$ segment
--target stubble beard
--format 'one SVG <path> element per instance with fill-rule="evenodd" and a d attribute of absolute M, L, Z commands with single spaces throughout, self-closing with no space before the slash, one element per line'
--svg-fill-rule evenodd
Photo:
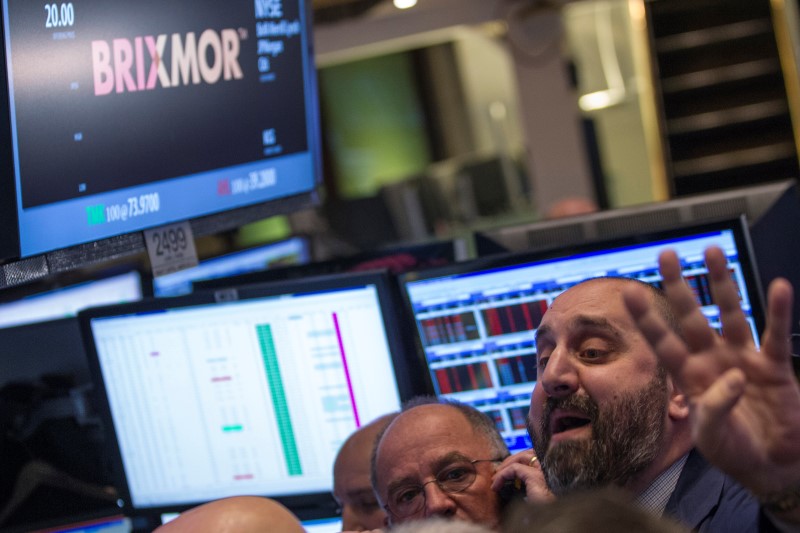
<path fill-rule="evenodd" d="M 647 468 L 657 456 L 665 429 L 665 415 L 668 401 L 665 373 L 659 372 L 650 383 L 641 390 L 621 396 L 601 410 L 595 401 L 589 397 L 573 395 L 565 398 L 548 398 L 539 428 L 528 427 L 538 455 L 548 487 L 557 496 L 577 491 L 588 490 L 613 485 L 623 487 L 633 478 Z M 590 438 L 558 442 L 551 447 L 550 420 L 554 408 L 576 410 L 589 417 L 592 431 Z"/>

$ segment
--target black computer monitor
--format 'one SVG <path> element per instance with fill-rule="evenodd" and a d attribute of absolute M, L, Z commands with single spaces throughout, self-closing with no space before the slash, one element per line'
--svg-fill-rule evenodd
<path fill-rule="evenodd" d="M 392 299 L 391 278 L 384 272 L 366 272 L 244 287 L 216 292 L 196 292 L 188 296 L 147 300 L 134 304 L 89 310 L 79 315 L 111 448 L 110 452 L 122 509 L 128 515 L 153 514 L 179 510 L 225 496 L 249 494 L 274 497 L 294 510 L 319 502 L 331 503 L 333 459 L 341 444 L 356 428 L 400 407 L 402 401 L 416 394 L 421 381 L 404 359 L 404 347 L 397 331 L 397 302 Z"/>
<path fill-rule="evenodd" d="M 100 0 L 38 4 L 17 0 L 2 2 L 2 68 L 0 72 L 0 140 L 0 262 L 62 251 L 70 258 L 68 266 L 59 253 L 36 265 L 61 268 L 144 250 L 141 230 L 190 219 L 196 235 L 222 231 L 252 220 L 314 204 L 320 164 L 318 105 L 309 1 L 232 0 L 223 2 Z"/>
<path fill-rule="evenodd" d="M 282 241 L 257 246 L 201 261 L 197 266 L 153 278 L 153 295 L 157 297 L 178 296 L 191 293 L 193 289 L 193 283 L 205 280 L 225 278 L 242 274 L 263 271 L 271 268 L 307 264 L 311 259 L 311 251 L 307 237 L 296 236 Z"/>
<path fill-rule="evenodd" d="M 90 306 L 137 301 L 146 290 L 142 285 L 139 271 L 105 273 L 92 280 L 55 287 L 61 280 L 0 291 L 0 397 L 4 416 L 0 425 L 4 434 L 2 439 L 4 476 L 4 488 L 16 487 L 18 491 L 3 500 L 5 518 L 0 520 L 0 530 L 26 532 L 41 527 L 48 531 L 126 531 L 127 521 L 120 518 L 77 525 L 81 521 L 115 512 L 114 500 L 101 489 L 110 483 L 99 457 L 101 435 L 88 399 L 91 395 L 91 378 L 77 315 L 80 310 Z M 50 472 L 39 476 L 37 471 Z"/>
<path fill-rule="evenodd" d="M 385 269 L 394 274 L 420 269 L 446 265 L 466 258 L 466 244 L 463 239 L 453 239 L 401 244 L 358 253 L 353 255 L 305 264 L 277 268 L 222 278 L 197 281 L 193 286 L 198 290 L 217 289 L 229 286 L 294 279 L 345 272 Z"/>
<path fill-rule="evenodd" d="M 89 372 L 76 314 L 86 307 L 138 301 L 146 291 L 138 271 L 133 270 L 111 274 L 104 274 L 92 280 L 55 287 L 52 283 L 21 287 L 0 292 L 0 344 L 3 348 L 3 356 L 0 360 L 0 386 L 13 381 L 34 381 L 45 375 L 61 375 L 73 379 L 75 386 L 89 383 Z"/>
<path fill-rule="evenodd" d="M 22 291 L 23 296 L 15 297 L 19 292 L 10 290 L 0 294 L 0 329 L 53 320 L 76 317 L 79 311 L 87 307 L 137 301 L 143 297 L 142 275 L 136 269 L 110 275 L 103 275 L 87 281 L 52 288 L 38 292 Z"/>
<path fill-rule="evenodd" d="M 51 524 L 39 526 L 35 529 L 27 528 L 21 528 L 18 530 L 11 530 L 11 533 L 19 532 L 34 533 L 131 533 L 133 529 L 132 523 L 128 518 L 118 515 L 106 517 L 82 520 L 76 520 L 66 523 Z"/>
<path fill-rule="evenodd" d="M 476 255 L 483 256 L 499 253 L 545 250 L 558 247 L 578 245 L 590 241 L 600 241 L 642 233 L 651 233 L 689 224 L 696 224 L 745 215 L 751 225 L 757 221 L 778 201 L 788 193 L 797 197 L 797 182 L 793 180 L 784 181 L 678 198 L 667 201 L 649 203 L 612 209 L 557 219 L 502 226 L 476 232 L 474 236 Z"/>
<path fill-rule="evenodd" d="M 739 287 L 742 306 L 755 338 L 763 325 L 762 296 L 749 241 L 746 222 L 743 218 L 683 227 L 675 229 L 537 253 L 506 254 L 455 264 L 449 267 L 406 274 L 400 278 L 407 306 L 415 317 L 417 344 L 424 356 L 437 395 L 456 399 L 471 404 L 492 417 L 512 450 L 531 448 L 525 425 L 532 391 L 537 379 L 535 332 L 547 308 L 558 294 L 585 279 L 602 276 L 633 277 L 656 285 L 660 283 L 657 261 L 659 250 L 674 248 L 681 259 L 683 273 L 703 307 L 703 312 L 715 328 L 720 328 L 718 309 L 712 303 L 702 251 L 710 245 L 720 246 L 727 256 L 730 270 Z"/>

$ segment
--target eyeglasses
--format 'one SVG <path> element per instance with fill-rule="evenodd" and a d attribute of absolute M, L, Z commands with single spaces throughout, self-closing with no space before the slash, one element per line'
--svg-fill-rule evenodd
<path fill-rule="evenodd" d="M 414 515 L 422 510 L 426 502 L 425 486 L 434 482 L 442 492 L 449 494 L 462 492 L 471 486 L 475 480 L 477 475 L 475 464 L 481 462 L 500 462 L 502 458 L 493 459 L 479 459 L 468 461 L 459 461 L 449 464 L 436 473 L 433 479 L 421 484 L 405 484 L 390 489 L 386 504 L 384 508 L 390 513 L 398 518 L 404 518 Z"/>
<path fill-rule="evenodd" d="M 800 357 L 800 333 L 793 333 L 789 335 L 789 340 L 791 344 L 791 354 L 795 357 Z"/>

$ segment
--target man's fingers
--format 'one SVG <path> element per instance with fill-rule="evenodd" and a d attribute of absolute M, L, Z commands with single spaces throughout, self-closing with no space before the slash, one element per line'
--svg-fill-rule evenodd
<path fill-rule="evenodd" d="M 660 315 L 653 306 L 650 294 L 642 287 L 631 285 L 623 290 L 623 301 L 637 326 L 656 354 L 669 372 L 678 378 L 677 374 L 680 370 L 688 356 L 686 346 L 674 332 L 670 330 Z"/>
<path fill-rule="evenodd" d="M 735 346 L 748 346 L 753 344 L 750 328 L 742 311 L 739 291 L 732 277 L 727 265 L 727 259 L 723 251 L 717 247 L 709 247 L 705 254 L 706 263 L 709 273 L 710 284 L 713 300 L 719 308 L 724 337 Z"/>
<path fill-rule="evenodd" d="M 521 477 L 518 469 L 526 468 L 518 463 L 514 463 L 497 470 L 493 476 L 491 488 L 496 491 L 498 491 L 503 487 L 505 483 L 519 479 Z"/>
<path fill-rule="evenodd" d="M 525 465 L 529 465 L 534 457 L 535 457 L 535 453 L 533 449 L 527 449 L 510 455 L 503 460 L 497 468 L 498 471 L 503 469 L 509 465 L 515 463 L 517 463 Z"/>
<path fill-rule="evenodd" d="M 538 462 L 533 459 L 536 455 L 534 449 L 528 449 L 516 453 L 505 458 L 503 462 L 498 467 L 494 475 L 492 485 L 493 490 L 500 490 L 505 482 L 522 478 L 524 474 L 529 473 L 532 468 L 540 468 Z"/>
<path fill-rule="evenodd" d="M 778 360 L 785 360 L 790 352 L 790 343 L 789 338 L 792 325 L 793 289 L 790 283 L 786 279 L 778 278 L 770 284 L 768 292 L 768 313 L 765 333 L 763 337 L 763 353 Z"/>
<path fill-rule="evenodd" d="M 516 462 L 512 463 L 505 467 L 497 470 L 492 480 L 492 489 L 498 492 L 506 490 L 519 491 L 524 490 L 528 501 L 532 503 L 539 503 L 552 500 L 553 496 L 547 487 L 541 467 L 538 461 L 532 464 L 526 465 Z M 511 483 L 515 485 L 510 488 L 505 486 Z"/>
<path fill-rule="evenodd" d="M 708 453 L 709 450 L 702 450 L 702 444 L 709 438 L 716 439 L 721 434 L 719 430 L 728 418 L 729 413 L 740 399 L 745 390 L 746 378 L 740 368 L 731 368 L 726 371 L 713 382 L 703 394 L 694 403 L 693 408 L 696 419 L 695 428 L 704 428 L 705 435 L 693 435 L 694 439 L 701 447 L 701 451 Z"/>
<path fill-rule="evenodd" d="M 684 281 L 681 275 L 680 260 L 673 251 L 666 251 L 659 255 L 659 267 L 663 280 L 663 287 L 672 308 L 678 319 L 687 345 L 693 353 L 711 348 L 716 341 L 716 333 L 709 327 L 707 318 L 701 312 L 694 293 Z"/>

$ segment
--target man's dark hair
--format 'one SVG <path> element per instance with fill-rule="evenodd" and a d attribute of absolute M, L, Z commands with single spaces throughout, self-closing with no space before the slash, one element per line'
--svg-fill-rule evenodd
<path fill-rule="evenodd" d="M 504 526 L 504 533 L 581 533 L 587 531 L 602 533 L 613 533 L 625 531 L 634 531 L 644 533 L 689 533 L 689 529 L 668 518 L 656 516 L 640 507 L 630 499 L 630 495 L 615 486 L 600 489 L 578 492 L 561 497 L 550 503 L 534 505 L 521 503 L 511 509 L 509 517 Z"/>
<path fill-rule="evenodd" d="M 427 405 L 445 405 L 453 408 L 464 416 L 476 434 L 484 438 L 496 458 L 506 458 L 509 454 L 508 449 L 494 422 L 488 415 L 469 405 L 455 400 L 430 396 L 418 396 L 403 404 L 400 415 L 416 407 Z M 394 421 L 379 432 L 375 439 L 370 462 L 371 482 L 377 495 L 377 452 L 379 444 L 385 434 L 394 423 Z"/>

